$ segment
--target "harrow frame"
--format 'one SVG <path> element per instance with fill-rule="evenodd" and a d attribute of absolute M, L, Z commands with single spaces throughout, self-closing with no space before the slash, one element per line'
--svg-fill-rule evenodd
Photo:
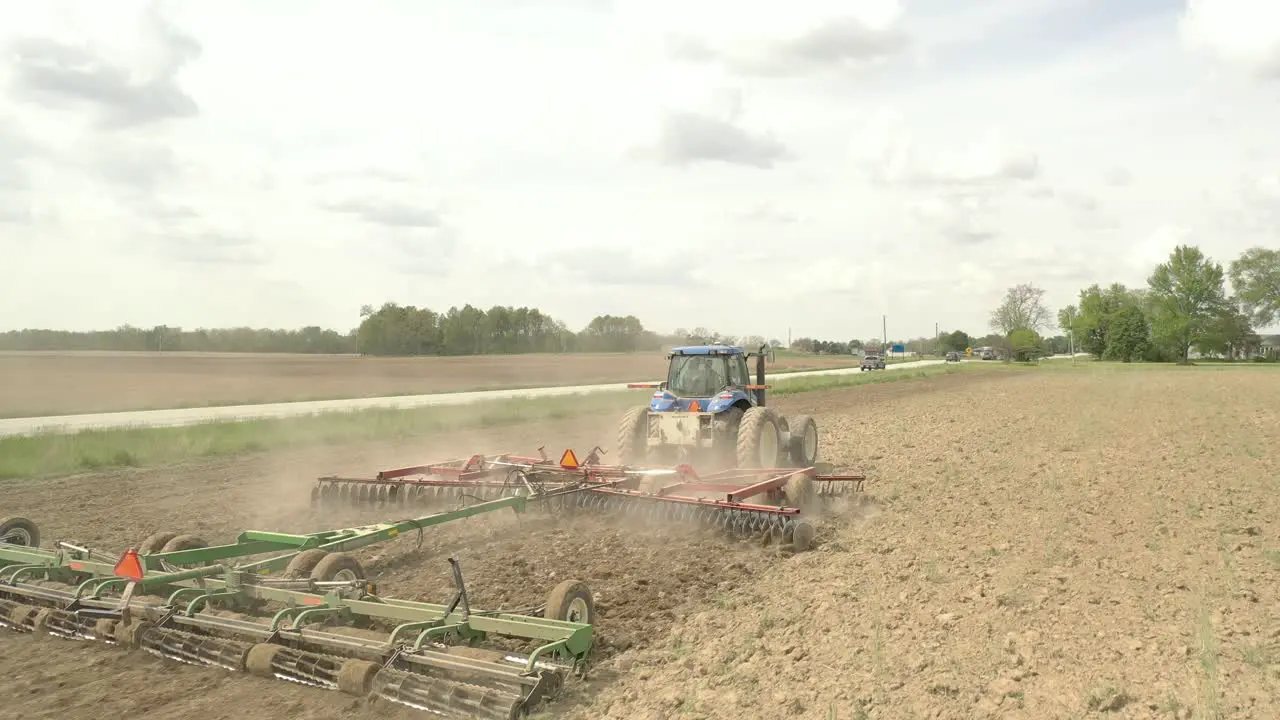
<path fill-rule="evenodd" d="M 802 468 L 733 468 L 701 476 L 688 464 L 664 468 L 603 464 L 601 457 L 606 451 L 596 446 L 581 463 L 572 449 L 566 450 L 559 461 L 551 460 L 540 447 L 538 457 L 509 454 L 477 454 L 458 459 L 379 471 L 371 477 L 325 476 L 318 478 L 310 493 L 313 504 L 391 505 L 430 504 L 436 499 L 469 497 L 480 500 L 496 497 L 527 497 L 549 511 L 637 508 L 647 517 L 702 522 L 738 536 L 769 536 L 799 552 L 809 548 L 815 531 L 806 518 L 825 498 L 863 490 L 866 477 L 863 473 L 836 474 L 828 463 Z M 724 494 L 719 498 L 701 496 L 707 494 Z"/>
<path fill-rule="evenodd" d="M 443 714 L 467 712 L 456 717 L 516 718 L 559 691 L 567 676 L 583 672 L 593 644 L 593 603 L 587 586 L 568 579 L 554 589 L 543 606 L 523 611 L 478 611 L 470 607 L 459 563 L 450 557 L 456 594 L 448 605 L 384 598 L 345 551 L 393 539 L 405 532 L 505 508 L 524 511 L 528 497 L 511 496 L 473 506 L 397 522 L 300 535 L 245 530 L 231 544 L 146 554 L 131 548 L 119 556 L 60 540 L 50 548 L 38 547 L 38 530 L 28 519 L 8 518 L 0 524 L 28 529 L 16 538 L 0 538 L 0 624 L 21 632 L 44 632 L 69 638 L 98 639 L 188 663 L 213 666 L 371 696 Z M 479 645 L 497 636 L 531 647 L 523 656 L 505 652 L 488 659 L 450 651 L 455 644 Z M 319 630 L 324 625 L 364 626 L 364 636 Z M 247 619 L 225 615 L 223 611 L 252 612 L 273 607 L 270 616 Z M 349 559 L 335 575 L 318 556 Z M 289 552 L 258 560 L 248 559 L 281 550 Z M 368 629 L 380 625 L 391 628 L 380 635 Z M 296 571 L 312 565 L 311 577 Z"/>

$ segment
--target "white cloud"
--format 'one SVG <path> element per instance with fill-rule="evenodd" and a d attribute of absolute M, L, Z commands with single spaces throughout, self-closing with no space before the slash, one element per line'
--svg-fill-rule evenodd
<path fill-rule="evenodd" d="M 1180 22 L 1180 30 L 1190 46 L 1226 62 L 1242 67 L 1262 78 L 1280 79 L 1280 5 L 1270 0 L 1188 0 L 1185 14 Z"/>
<path fill-rule="evenodd" d="M 66 1 L 0 4 L 0 250 L 12 269 L 0 286 L 0 326 L 103 327 L 134 324 L 353 326 L 361 304 L 396 301 L 444 309 L 453 304 L 527 303 L 579 327 L 597 313 L 635 313 L 656 329 L 701 325 L 733 333 L 876 336 L 884 314 L 894 335 L 930 335 L 934 323 L 979 332 L 1006 286 L 1036 281 L 1058 306 L 1090 282 L 1141 282 L 1179 239 L 1190 238 L 1224 264 L 1247 246 L 1280 240 L 1274 158 L 1280 155 L 1280 108 L 1266 79 L 1278 75 L 1275 2 L 1194 2 L 1186 7 L 1094 0 L 988 0 L 963 6 L 941 0 L 800 0 L 775 6 L 663 0 L 553 0 L 543 3 L 386 0 L 358 6 L 228 0 L 216 4 Z"/>

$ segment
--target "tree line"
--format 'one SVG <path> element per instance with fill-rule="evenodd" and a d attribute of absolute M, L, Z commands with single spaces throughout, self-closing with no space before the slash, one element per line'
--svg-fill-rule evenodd
<path fill-rule="evenodd" d="M 1225 268 L 1191 245 L 1180 245 L 1150 274 L 1145 288 L 1094 284 L 1079 291 L 1078 301 L 1058 310 L 1056 327 L 1062 334 L 1043 336 L 1055 320 L 1044 301 L 1045 291 L 1029 282 L 1012 287 L 989 318 L 991 333 L 981 337 L 957 330 L 903 340 L 862 339 L 829 340 L 801 337 L 788 344 L 795 351 L 825 354 L 851 354 L 903 345 L 908 353 L 928 354 L 991 345 L 1019 359 L 1067 352 L 1071 345 L 1100 359 L 1188 362 L 1192 354 L 1235 359 L 1276 356 L 1277 335 L 1267 342 L 1254 329 L 1280 325 L 1280 251 L 1257 247 L 1247 250 Z M 662 334 L 647 329 L 636 316 L 600 315 L 577 332 L 536 308 L 495 306 L 485 310 L 468 304 L 443 311 L 387 303 L 376 309 L 368 304 L 360 309 L 361 324 L 346 333 L 314 326 L 293 330 L 252 328 L 198 329 L 162 326 L 146 329 L 126 325 L 112 330 L 82 332 L 29 329 L 0 332 L 0 351 L 199 351 L 208 352 L 354 354 L 383 356 L 656 351 L 670 345 L 719 343 L 749 347 L 784 347 L 781 341 L 757 335 L 730 336 L 700 326 Z"/>
<path fill-rule="evenodd" d="M 439 312 L 429 308 L 387 303 L 378 308 L 368 305 L 361 308 L 359 326 L 345 333 L 313 326 L 295 330 L 253 328 L 195 329 L 167 326 L 141 328 L 127 325 L 104 331 L 15 330 L 0 333 L 0 351 L 183 351 L 210 352 L 349 354 L 385 356 L 600 352 L 656 352 L 669 345 L 720 343 L 781 346 L 778 340 L 766 341 L 762 336 L 734 337 L 700 327 L 661 334 L 648 330 L 636 316 L 600 315 L 577 332 L 537 308 L 497 306 L 484 310 L 469 304 Z"/>
<path fill-rule="evenodd" d="M 961 330 L 940 332 L 937 336 L 920 336 L 905 340 L 901 339 L 882 342 L 880 338 L 854 339 L 847 341 L 827 341 L 804 337 L 795 339 L 790 347 L 794 351 L 821 354 L 859 354 L 867 352 L 889 352 L 894 346 L 902 346 L 905 353 L 922 355 L 943 354 L 950 351 L 963 352 L 970 348 L 987 347 L 1005 347 L 1007 338 L 997 333 L 990 333 L 984 336 L 973 335 Z M 1040 354 L 1059 354 L 1068 352 L 1069 342 L 1065 335 L 1035 339 Z"/>
<path fill-rule="evenodd" d="M 1276 360 L 1278 336 L 1263 338 L 1255 329 L 1280 325 L 1280 251 L 1257 247 L 1248 249 L 1225 267 L 1206 256 L 1196 245 L 1177 245 L 1166 260 L 1154 268 L 1144 287 L 1132 288 L 1120 283 L 1094 284 L 1080 290 L 1077 301 L 1057 311 L 1056 326 L 1071 337 L 1077 350 L 1105 360 L 1188 363 L 1193 355 L 1231 360 Z M 999 332 L 1014 355 L 1025 358 L 1043 343 L 1038 332 L 1052 324 L 1051 314 L 1043 301 L 1044 291 L 1030 283 L 1010 287 L 1002 304 L 991 313 L 991 327 Z"/>

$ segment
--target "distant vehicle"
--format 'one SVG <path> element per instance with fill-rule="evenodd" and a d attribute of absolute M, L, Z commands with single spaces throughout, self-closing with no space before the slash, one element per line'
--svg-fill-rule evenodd
<path fill-rule="evenodd" d="M 883 357 L 877 354 L 872 353 L 865 355 L 861 362 L 860 371 L 874 370 L 877 369 L 884 370 L 886 366 Z"/>
<path fill-rule="evenodd" d="M 956 351 L 948 351 L 945 356 L 945 362 L 957 362 L 957 363 L 961 361 L 960 353 Z"/>

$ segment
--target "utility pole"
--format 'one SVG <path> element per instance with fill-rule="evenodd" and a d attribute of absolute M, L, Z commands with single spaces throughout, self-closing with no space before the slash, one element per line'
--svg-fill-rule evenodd
<path fill-rule="evenodd" d="M 939 337 L 939 329 L 938 324 L 939 323 L 935 322 L 935 341 L 934 354 L 936 357 L 939 353 L 939 344 L 940 346 Z"/>
<path fill-rule="evenodd" d="M 888 348 L 887 329 L 887 316 L 882 314 L 882 352 Z"/>

